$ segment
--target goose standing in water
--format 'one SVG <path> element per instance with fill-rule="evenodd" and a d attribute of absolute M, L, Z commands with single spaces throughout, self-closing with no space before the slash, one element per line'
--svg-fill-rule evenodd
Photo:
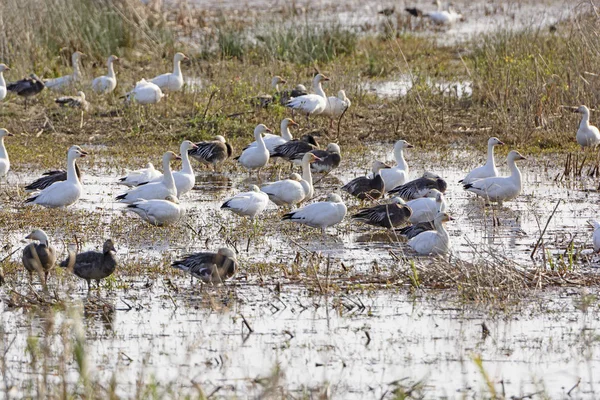
<path fill-rule="evenodd" d="M 185 194 L 192 190 L 195 184 L 195 175 L 189 159 L 189 151 L 198 148 L 195 144 L 188 140 L 184 140 L 180 146 L 180 158 L 182 161 L 182 167 L 181 171 L 172 172 L 177 192 L 176 197 L 180 198 Z M 164 175 L 160 174 L 150 182 L 161 182 Z"/>
<path fill-rule="evenodd" d="M 77 202 L 81 195 L 82 191 L 82 186 L 78 177 L 75 164 L 77 159 L 85 157 L 88 153 L 84 151 L 78 146 L 73 146 L 68 150 L 67 165 L 67 180 L 55 182 L 37 194 L 25 200 L 25 204 L 38 204 L 48 208 L 66 207 Z"/>
<path fill-rule="evenodd" d="M 411 216 L 412 210 L 404 204 L 401 198 L 395 196 L 389 204 L 384 204 L 361 210 L 352 216 L 351 218 L 369 225 L 391 229 L 391 228 L 406 224 Z"/>
<path fill-rule="evenodd" d="M 196 160 L 208 166 L 212 165 L 215 172 L 217 171 L 217 165 L 224 162 L 227 158 L 231 157 L 233 150 L 232 146 L 229 144 L 223 136 L 217 135 L 213 141 L 205 141 L 196 143 L 196 148 L 189 150 L 189 155 Z"/>
<path fill-rule="evenodd" d="M 133 90 L 125 94 L 126 101 L 129 102 L 134 101 L 141 105 L 155 104 L 159 102 L 165 96 L 162 91 L 160 87 L 155 84 L 144 79 L 139 80 Z"/>
<path fill-rule="evenodd" d="M 352 180 L 342 187 L 343 190 L 356 197 L 362 200 L 367 199 L 378 199 L 384 195 L 385 191 L 385 185 L 380 173 L 380 170 L 391 167 L 380 161 L 374 161 L 372 166 L 373 178 L 370 178 L 366 176 L 362 177 L 358 177 Z"/>
<path fill-rule="evenodd" d="M 270 154 L 272 158 L 282 158 L 293 163 L 300 164 L 304 154 L 313 150 L 318 149 L 318 145 L 313 136 L 311 135 L 303 135 L 302 138 L 291 140 L 275 147 L 274 152 Z"/>
<path fill-rule="evenodd" d="M 347 212 L 347 208 L 338 194 L 328 194 L 326 202 L 319 202 L 310 204 L 295 211 L 285 214 L 282 219 L 306 225 L 315 228 L 320 228 L 324 236 L 327 228 L 342 222 Z"/>
<path fill-rule="evenodd" d="M 424 222 L 433 221 L 438 212 L 442 212 L 446 211 L 446 204 L 444 195 L 436 189 L 430 189 L 425 197 L 411 200 L 406 203 L 406 206 L 410 208 L 412 212 L 410 219 L 411 224 L 416 224 Z"/>
<path fill-rule="evenodd" d="M 327 97 L 322 87 L 321 82 L 324 81 L 329 81 L 329 78 L 319 73 L 313 79 L 313 89 L 316 94 L 308 94 L 291 99 L 286 105 L 288 107 L 299 112 L 307 117 L 307 121 L 310 116 L 314 115 L 318 115 L 324 112 L 327 106 Z"/>
<path fill-rule="evenodd" d="M 47 234 L 42 229 L 36 229 L 27 236 L 26 239 L 36 240 L 40 243 L 31 243 L 24 248 L 22 255 L 22 261 L 25 268 L 29 273 L 30 281 L 32 281 L 34 272 L 37 272 L 45 288 L 49 272 L 54 268 L 56 261 L 56 251 L 53 246 L 50 245 Z"/>
<path fill-rule="evenodd" d="M 234 158 L 251 173 L 253 169 L 258 169 L 257 175 L 260 180 L 260 170 L 265 166 L 266 166 L 269 160 L 270 154 L 261 135 L 266 132 L 270 132 L 272 131 L 263 124 L 259 124 L 254 131 L 254 136 L 258 146 L 254 147 L 246 148 L 239 157 Z"/>
<path fill-rule="evenodd" d="M 595 253 L 599 253 L 600 251 L 600 224 L 598 221 L 594 220 L 589 220 L 588 222 L 593 228 L 594 229 L 592 237 L 593 248 Z"/>
<path fill-rule="evenodd" d="M 29 108 L 28 107 L 28 98 L 35 96 L 41 92 L 45 87 L 44 83 L 34 74 L 31 74 L 30 77 L 11 83 L 7 85 L 7 91 L 15 93 L 19 96 L 24 97 L 25 101 L 25 109 Z"/>
<path fill-rule="evenodd" d="M 251 185 L 249 192 L 240 193 L 222 203 L 221 209 L 226 209 L 231 211 L 235 214 L 241 216 L 247 216 L 253 219 L 262 213 L 267 206 L 269 201 L 269 196 L 265 193 L 260 191 L 257 185 Z"/>
<path fill-rule="evenodd" d="M 174 196 L 170 195 L 163 199 L 141 200 L 127 206 L 126 210 L 136 213 L 145 221 L 154 226 L 167 226 L 178 222 L 182 214 L 182 210 L 179 204 L 179 200 Z"/>
<path fill-rule="evenodd" d="M 413 148 L 413 145 L 404 140 L 398 140 L 394 146 L 394 157 L 397 165 L 388 169 L 383 169 L 380 173 L 385 183 L 385 187 L 389 189 L 397 188 L 395 187 L 405 184 L 408 179 L 409 171 L 409 167 L 404 157 L 404 149 Z"/>
<path fill-rule="evenodd" d="M 217 284 L 222 283 L 233 276 L 238 268 L 238 264 L 235 253 L 231 249 L 225 248 L 220 248 L 217 253 L 203 252 L 188 255 L 181 260 L 173 262 L 172 267 L 188 273 L 206 283 Z"/>
<path fill-rule="evenodd" d="M 114 71 L 114 66 L 112 65 L 116 62 L 119 63 L 119 59 L 116 55 L 112 55 L 108 58 L 107 65 L 108 73 L 105 75 L 97 77 L 92 81 L 92 89 L 98 94 L 105 94 L 113 92 L 117 85 L 116 75 Z"/>
<path fill-rule="evenodd" d="M 170 161 L 182 159 L 171 151 L 169 151 L 164 153 L 162 161 L 164 173 L 162 179 L 157 182 L 152 182 L 144 184 L 116 197 L 120 202 L 131 204 L 141 200 L 164 199 L 169 195 L 173 196 L 177 196 L 177 187 L 176 187 L 172 171 L 170 165 Z"/>
<path fill-rule="evenodd" d="M 499 206 L 502 206 L 503 202 L 511 200 L 517 197 L 522 192 L 522 182 L 521 173 L 516 164 L 517 160 L 523 160 L 527 159 L 517 151 L 513 150 L 507 155 L 507 162 L 512 175 L 509 176 L 484 178 L 463 186 L 465 190 L 472 192 L 483 198 L 489 202 L 497 202 Z"/>
<path fill-rule="evenodd" d="M 6 137 L 10 137 L 15 136 L 6 129 L 2 128 L 0 131 L 0 179 L 6 176 L 10 169 L 10 162 L 9 158 L 8 153 L 5 146 L 4 139 Z"/>
<path fill-rule="evenodd" d="M 261 187 L 261 191 L 267 194 L 270 200 L 278 206 L 293 206 L 301 202 L 309 200 L 313 197 L 314 193 L 313 181 L 310 164 L 318 160 L 318 157 L 311 153 L 306 153 L 303 158 L 302 163 L 302 168 L 303 174 L 300 180 L 294 179 L 298 174 L 293 174 L 294 180 L 292 178 L 269 183 Z"/>
<path fill-rule="evenodd" d="M 578 113 L 583 114 L 576 136 L 577 143 L 581 146 L 582 150 L 586 147 L 597 147 L 600 143 L 600 131 L 596 126 L 590 125 L 589 121 L 590 117 L 590 111 L 584 104 L 573 111 Z"/>
<path fill-rule="evenodd" d="M 63 91 L 72 85 L 81 80 L 81 74 L 79 65 L 79 61 L 81 57 L 86 55 L 83 52 L 75 51 L 72 55 L 71 59 L 72 63 L 73 72 L 72 74 L 59 77 L 52 79 L 48 79 L 44 81 L 45 86 L 51 90 L 60 92 Z"/>
<path fill-rule="evenodd" d="M 190 59 L 184 54 L 179 52 L 174 55 L 173 62 L 173 72 L 160 75 L 152 79 L 151 82 L 152 83 L 160 88 L 164 92 L 172 92 L 179 91 L 183 88 L 184 82 L 181 70 L 181 61 Z"/>
<path fill-rule="evenodd" d="M 69 269 L 77 276 L 87 281 L 88 290 L 91 290 L 91 280 L 96 280 L 98 288 L 101 280 L 111 275 L 115 271 L 117 264 L 116 251 L 112 239 L 107 239 L 104 244 L 102 252 L 92 251 L 76 254 L 72 251 L 69 251 L 69 257 L 60 263 L 60 267 Z"/>
<path fill-rule="evenodd" d="M 120 178 L 117 183 L 130 187 L 135 187 L 145 183 L 154 181 L 157 178 L 163 176 L 160 172 L 156 170 L 153 164 L 149 162 L 147 165 L 147 167 L 129 172 L 125 177 Z"/>
<path fill-rule="evenodd" d="M 419 223 L 403 227 L 396 230 L 399 233 L 407 238 L 407 239 L 411 239 L 426 231 L 430 231 L 435 229 L 434 222 L 433 220 L 431 221 L 421 222 Z"/>
<path fill-rule="evenodd" d="M 449 215 L 443 212 L 438 212 L 434 220 L 435 231 L 426 231 L 413 238 L 408 241 L 408 245 L 416 252 L 421 255 L 441 255 L 445 254 L 449 251 L 450 243 L 448 232 L 445 230 L 444 223 L 453 220 Z"/>
<path fill-rule="evenodd" d="M 498 172 L 495 164 L 494 151 L 494 146 L 501 145 L 505 144 L 495 137 L 491 137 L 488 141 L 487 161 L 485 165 L 476 168 L 469 173 L 461 180 L 458 182 L 463 184 L 463 185 L 471 183 L 476 180 L 485 178 L 498 176 Z"/>
<path fill-rule="evenodd" d="M 339 145 L 335 143 L 331 143 L 327 145 L 325 150 L 316 149 L 309 152 L 315 155 L 320 159 L 311 164 L 311 168 L 312 172 L 319 173 L 323 172 L 327 174 L 340 165 L 341 161 L 341 150 Z"/>
<path fill-rule="evenodd" d="M 280 127 L 281 135 L 272 134 L 268 134 L 264 135 L 263 139 L 268 150 L 271 156 L 275 153 L 275 148 L 278 146 L 293 140 L 293 137 L 290 131 L 290 126 L 300 126 L 290 118 L 286 118 L 281 121 Z M 257 147 L 258 143 L 254 141 L 247 146 L 244 150 L 251 147 Z"/>
<path fill-rule="evenodd" d="M 444 194 L 447 188 L 447 182 L 437 175 L 429 172 L 425 172 L 422 177 L 416 179 L 394 188 L 388 191 L 389 194 L 397 195 L 406 201 L 412 200 L 426 196 L 430 189 L 436 189 Z"/>
<path fill-rule="evenodd" d="M 42 177 L 39 178 L 24 188 L 26 192 L 32 192 L 36 191 L 43 190 L 52 185 L 53 183 L 67 180 L 67 176 L 68 174 L 66 170 L 50 170 L 52 171 L 45 172 Z M 75 172 L 79 182 L 82 182 L 82 174 L 80 168 L 75 160 Z M 74 149 L 83 152 L 80 146 L 74 145 L 68 150 Z"/>
<path fill-rule="evenodd" d="M 330 128 L 333 128 L 333 123 L 334 119 L 339 119 L 344 113 L 351 105 L 351 101 L 347 98 L 344 90 L 340 90 L 336 96 L 331 96 L 327 98 L 327 105 L 322 115 L 329 117 L 330 121 Z"/>
<path fill-rule="evenodd" d="M 4 100 L 6 96 L 7 92 L 7 88 L 5 80 L 3 75 L 4 71 L 8 71 L 11 69 L 6 65 L 0 62 L 0 101 Z"/>

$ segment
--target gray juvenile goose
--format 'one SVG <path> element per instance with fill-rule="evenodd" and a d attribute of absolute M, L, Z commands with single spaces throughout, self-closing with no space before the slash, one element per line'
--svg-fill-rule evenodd
<path fill-rule="evenodd" d="M 355 178 L 343 186 L 341 189 L 362 200 L 365 199 L 378 199 L 384 195 L 385 191 L 385 187 L 384 182 L 380 174 L 380 170 L 386 168 L 390 168 L 388 165 L 380 161 L 374 161 L 372 166 L 373 178 L 371 178 L 364 176 Z"/>
<path fill-rule="evenodd" d="M 351 218 L 369 225 L 388 228 L 396 227 L 407 223 L 412 213 L 412 210 L 404 204 L 402 200 L 398 197 L 393 197 L 391 204 L 384 204 L 361 210 L 355 214 Z"/>
<path fill-rule="evenodd" d="M 37 271 L 41 274 L 42 270 L 44 272 L 44 276 L 42 284 L 45 286 L 49 272 L 54 268 L 56 260 L 56 251 L 49 243 L 47 234 L 42 229 L 36 229 L 26 237 L 26 239 L 37 240 L 39 244 L 31 243 L 23 249 L 22 261 L 25 268 L 28 272 L 30 277 L 30 282 L 33 278 L 33 273 Z"/>
<path fill-rule="evenodd" d="M 206 283 L 211 283 L 215 284 L 220 283 L 232 277 L 238 268 L 238 264 L 235 253 L 231 249 L 225 248 L 220 248 L 217 253 L 206 252 L 202 252 L 188 255 L 181 260 L 172 263 L 172 267 L 187 272 Z"/>
<path fill-rule="evenodd" d="M 11 83 L 7 85 L 7 91 L 15 93 L 20 96 L 25 97 L 25 108 L 27 109 L 28 104 L 27 99 L 38 94 L 45 88 L 45 84 L 35 74 L 31 74 L 30 77 Z"/>
<path fill-rule="evenodd" d="M 391 188 L 387 193 L 396 195 L 407 201 L 412 200 L 426 196 L 430 189 L 436 189 L 443 193 L 447 190 L 447 182 L 437 175 L 429 172 L 425 172 L 422 177 L 406 183 L 395 188 Z"/>
<path fill-rule="evenodd" d="M 232 155 L 233 149 L 223 136 L 217 135 L 214 141 L 205 141 L 196 143 L 197 148 L 190 149 L 188 152 L 189 156 L 206 165 L 213 165 L 214 170 L 217 171 L 217 164 L 223 162 Z"/>
<path fill-rule="evenodd" d="M 75 275 L 87 281 L 88 289 L 91 289 L 91 279 L 96 280 L 99 286 L 100 280 L 112 275 L 117 265 L 116 252 L 112 239 L 107 239 L 104 244 L 102 252 L 90 251 L 78 254 L 70 251 L 68 258 L 60 263 L 60 267 L 71 269 Z"/>

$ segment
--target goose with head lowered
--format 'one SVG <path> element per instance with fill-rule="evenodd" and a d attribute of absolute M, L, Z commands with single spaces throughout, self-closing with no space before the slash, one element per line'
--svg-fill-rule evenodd
<path fill-rule="evenodd" d="M 0 63 L 0 101 L 4 99 L 6 97 L 7 91 L 7 86 L 3 74 L 5 71 L 9 71 L 10 69 L 6 64 Z"/>
<path fill-rule="evenodd" d="M 235 254 L 230 248 L 220 248 L 217 253 L 207 252 L 201 252 L 185 256 L 182 260 L 179 260 L 172 263 L 172 267 L 188 273 L 192 276 L 198 278 L 204 283 L 219 284 L 234 276 L 238 268 L 238 262 Z"/>
<path fill-rule="evenodd" d="M 327 106 L 321 115 L 329 117 L 330 121 L 330 128 L 332 128 L 334 119 L 339 119 L 346 111 L 351 105 L 350 99 L 348 99 L 344 90 L 340 90 L 336 96 L 331 96 L 327 98 Z"/>
<path fill-rule="evenodd" d="M 157 177 L 161 177 L 163 175 L 158 171 L 156 170 L 153 164 L 150 161 L 145 168 L 140 169 L 129 172 L 125 177 L 119 178 L 118 183 L 129 187 L 133 187 L 138 186 L 145 183 L 154 181 Z"/>
<path fill-rule="evenodd" d="M 131 102 L 133 101 L 141 105 L 155 104 L 159 102 L 165 96 L 162 91 L 160 87 L 155 84 L 144 79 L 139 80 L 133 90 L 125 94 L 126 102 Z"/>
<path fill-rule="evenodd" d="M 48 208 L 66 207 L 78 201 L 82 192 L 82 186 L 77 173 L 75 164 L 77 159 L 85 157 L 88 153 L 83 150 L 78 146 L 73 146 L 68 150 L 67 165 L 67 177 L 65 181 L 61 181 L 55 182 L 35 195 L 25 200 L 25 204 L 38 204 Z"/>
<path fill-rule="evenodd" d="M 362 200 L 365 199 L 378 199 L 385 194 L 385 184 L 380 173 L 381 170 L 390 167 L 388 165 L 380 161 L 374 161 L 372 166 L 373 178 L 370 178 L 366 176 L 362 177 L 358 177 L 345 184 L 341 189 Z"/>
<path fill-rule="evenodd" d="M 93 90 L 98 94 L 105 94 L 113 92 L 117 85 L 116 75 L 114 69 L 114 63 L 119 62 L 119 58 L 115 55 L 111 55 L 108 59 L 107 64 L 108 73 L 105 75 L 97 77 L 93 80 L 91 85 Z"/>
<path fill-rule="evenodd" d="M 241 216 L 247 216 L 253 219 L 262 213 L 267 206 L 269 201 L 269 196 L 263 192 L 255 185 L 251 185 L 250 191 L 237 194 L 233 197 L 227 200 L 221 205 L 221 209 L 229 210 L 235 214 Z"/>
<path fill-rule="evenodd" d="M 111 275 L 115 271 L 117 264 L 116 251 L 112 239 L 107 239 L 103 245 L 102 252 L 94 251 L 89 251 L 77 254 L 70 250 L 67 258 L 58 265 L 71 271 L 77 276 L 87 281 L 88 290 L 91 290 L 91 280 L 96 280 L 98 288 L 101 280 L 106 278 Z"/>
<path fill-rule="evenodd" d="M 5 177 L 10 169 L 10 162 L 8 154 L 4 142 L 4 138 L 14 136 L 6 129 L 2 128 L 0 131 L 0 178 Z"/>
<path fill-rule="evenodd" d="M 295 111 L 297 111 L 304 115 L 308 118 L 313 115 L 318 115 L 323 113 L 327 107 L 327 97 L 322 87 L 321 82 L 324 81 L 329 81 L 329 78 L 319 73 L 313 78 L 313 89 L 316 94 L 308 94 L 291 99 L 286 105 L 287 107 L 291 108 Z"/>
<path fill-rule="evenodd" d="M 46 285 L 49 272 L 54 268 L 56 261 L 56 250 L 49 243 L 48 235 L 41 229 L 36 229 L 27 236 L 26 239 L 35 240 L 39 243 L 31 243 L 23 249 L 22 261 L 25 268 L 29 273 L 30 281 L 32 281 L 32 276 L 34 272 L 37 272 L 40 278 L 43 279 L 42 284 Z"/>
<path fill-rule="evenodd" d="M 422 177 L 413 180 L 389 190 L 388 193 L 399 196 L 406 201 L 407 201 L 423 197 L 427 195 L 430 189 L 436 189 L 444 194 L 447 188 L 447 182 L 439 176 L 430 172 L 425 172 Z"/>
<path fill-rule="evenodd" d="M 483 198 L 489 202 L 496 202 L 501 207 L 504 201 L 509 201 L 519 196 L 522 190 L 522 180 L 521 173 L 516 164 L 516 161 L 527 159 L 517 151 L 513 150 L 507 155 L 507 161 L 511 174 L 510 176 L 483 178 L 463 186 L 465 190 L 472 192 Z"/>
<path fill-rule="evenodd" d="M 395 227 L 406 224 L 411 216 L 412 210 L 404 204 L 403 200 L 395 196 L 389 204 L 383 204 L 361 210 L 352 216 L 353 219 L 366 224 L 389 229 Z"/>
<path fill-rule="evenodd" d="M 434 219 L 438 212 L 445 212 L 447 207 L 444 195 L 436 189 L 430 189 L 425 197 L 411 200 L 406 203 L 406 206 L 410 208 L 412 212 L 411 216 L 409 220 L 411 224 L 416 224 L 434 220 Z"/>
<path fill-rule="evenodd" d="M 266 132 L 270 132 L 272 131 L 263 124 L 258 124 L 254 130 L 254 136 L 257 143 L 257 147 L 250 147 L 245 149 L 240 156 L 235 158 L 237 161 L 251 173 L 252 170 L 258 170 L 258 175 L 260 178 L 260 170 L 265 166 L 266 166 L 269 160 L 270 154 L 266 146 L 262 136 Z"/>
<path fill-rule="evenodd" d="M 409 167 L 404 157 L 404 150 L 408 148 L 413 148 L 413 145 L 404 140 L 398 140 L 394 145 L 394 151 L 393 151 L 396 163 L 396 166 L 387 169 L 383 169 L 380 173 L 385 183 L 385 187 L 389 190 L 401 185 L 405 184 L 408 179 L 409 171 Z"/>
<path fill-rule="evenodd" d="M 180 198 L 185 194 L 192 190 L 195 184 L 195 175 L 189 159 L 189 151 L 198 148 L 195 144 L 188 140 L 184 140 L 180 146 L 180 158 L 182 161 L 182 167 L 181 171 L 172 172 L 177 192 L 176 197 Z M 163 179 L 163 175 L 161 173 L 150 182 L 158 182 Z"/>
<path fill-rule="evenodd" d="M 313 203 L 291 212 L 284 215 L 282 219 L 316 228 L 320 228 L 324 236 L 326 228 L 330 227 L 342 222 L 347 212 L 347 208 L 338 194 L 328 194 L 326 201 Z"/>
<path fill-rule="evenodd" d="M 72 63 L 73 72 L 72 74 L 50 79 L 44 81 L 45 86 L 51 90 L 59 92 L 64 90 L 73 85 L 77 82 L 81 80 L 81 74 L 79 65 L 79 61 L 81 57 L 85 56 L 85 54 L 76 50 L 72 55 L 71 59 Z"/>
<path fill-rule="evenodd" d="M 232 155 L 233 149 L 223 136 L 217 135 L 213 141 L 204 141 L 195 143 L 196 148 L 188 150 L 189 155 L 196 160 L 206 165 L 212 165 L 216 173 L 217 169 L 217 165 L 222 163 Z"/>
<path fill-rule="evenodd" d="M 584 105 L 577 108 L 574 112 L 582 114 L 582 117 L 576 136 L 577 143 L 581 146 L 582 150 L 586 147 L 597 147 L 600 143 L 600 132 L 598 128 L 594 125 L 590 125 L 589 121 L 590 117 L 590 110 Z"/>
<path fill-rule="evenodd" d="M 461 180 L 458 182 L 464 184 L 462 185 L 468 184 L 476 180 L 485 178 L 498 176 L 498 172 L 496 167 L 494 155 L 494 146 L 501 145 L 505 144 L 495 137 L 491 137 L 488 141 L 487 161 L 484 165 L 474 169 L 470 172 Z"/>
<path fill-rule="evenodd" d="M 164 153 L 162 160 L 164 174 L 161 180 L 157 182 L 152 182 L 144 184 L 116 197 L 120 202 L 131 204 L 141 200 L 164 199 L 169 195 L 173 196 L 177 196 L 177 189 L 170 165 L 171 161 L 182 159 L 171 151 L 169 151 Z"/>
<path fill-rule="evenodd" d="M 447 214 L 448 213 L 440 212 L 436 214 L 434 221 L 435 229 L 436 230 L 424 232 L 413 238 L 408 241 L 408 246 L 412 248 L 417 253 L 421 255 L 442 255 L 448 253 L 450 246 L 450 240 L 449 235 L 443 224 L 454 219 Z"/>
<path fill-rule="evenodd" d="M 164 92 L 172 92 L 179 91 L 183 88 L 184 82 L 181 70 L 181 61 L 188 60 L 190 59 L 184 54 L 179 52 L 174 55 L 173 62 L 173 73 L 166 73 L 153 78 L 150 82 L 157 86 Z"/>
<path fill-rule="evenodd" d="M 154 226 L 167 226 L 178 222 L 182 215 L 182 210 L 179 204 L 179 200 L 174 196 L 170 195 L 163 199 L 141 200 L 127 206 L 126 211 L 130 211 L 135 213 L 141 217 L 145 221 Z"/>
<path fill-rule="evenodd" d="M 306 153 L 303 158 L 302 163 L 302 168 L 303 174 L 300 180 L 290 178 L 267 184 L 261 187 L 261 191 L 267 194 L 270 200 L 278 206 L 292 206 L 304 201 L 310 200 L 314 194 L 313 182 L 310 164 L 320 159 L 311 153 Z"/>

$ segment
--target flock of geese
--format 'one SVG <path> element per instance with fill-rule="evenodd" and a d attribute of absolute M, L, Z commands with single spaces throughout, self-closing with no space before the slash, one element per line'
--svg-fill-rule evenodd
<path fill-rule="evenodd" d="M 328 174 L 342 163 L 341 150 L 337 143 L 329 143 L 324 150 L 318 148 L 315 138 L 307 134 L 296 140 L 289 129 L 299 125 L 291 118 L 283 118 L 278 135 L 263 124 L 258 124 L 253 131 L 254 141 L 248 144 L 234 160 L 251 174 L 255 172 L 260 183 L 260 172 L 273 160 L 282 159 L 301 169 L 301 174 L 293 172 L 286 178 L 256 186 L 223 201 L 221 209 L 253 220 L 260 216 L 271 202 L 285 211 L 280 219 L 320 229 L 325 236 L 326 229 L 342 222 L 347 214 L 346 204 L 340 194 L 328 193 L 324 201 L 309 203 L 315 196 L 313 174 Z M 404 140 L 397 140 L 393 149 L 396 166 L 390 166 L 378 160 L 373 161 L 372 174 L 355 178 L 342 186 L 341 190 L 361 201 L 363 206 L 389 196 L 388 202 L 364 208 L 350 217 L 355 221 L 377 227 L 393 230 L 408 239 L 408 246 L 418 255 L 443 255 L 449 252 L 451 242 L 444 224 L 452 220 L 444 194 L 447 188 L 446 180 L 428 171 L 417 179 L 409 180 L 409 167 L 403 153 L 414 146 Z M 157 226 L 167 226 L 179 222 L 185 213 L 179 201 L 196 185 L 192 159 L 211 168 L 217 173 L 224 162 L 233 156 L 233 149 L 222 135 L 213 140 L 194 143 L 188 140 L 182 142 L 178 154 L 168 150 L 162 157 L 162 174 L 150 163 L 143 169 L 132 171 L 115 182 L 128 188 L 114 200 L 124 204 L 124 210 L 136 214 L 147 223 Z M 488 141 L 486 163 L 468 173 L 460 182 L 465 190 L 483 198 L 486 202 L 500 205 L 519 196 L 522 190 L 522 177 L 517 162 L 526 158 L 514 149 L 508 153 L 507 162 L 510 172 L 509 176 L 499 176 L 494 157 L 494 147 L 504 143 L 493 136 Z M 279 85 L 287 82 L 278 75 L 272 79 L 273 94 L 257 96 L 261 106 L 277 101 L 308 118 L 320 116 L 331 119 L 341 117 L 352 104 L 343 90 L 333 97 L 328 98 L 321 84 L 330 79 L 318 72 L 312 82 L 313 93 L 308 93 L 304 86 L 298 85 L 292 90 L 280 90 Z M 77 160 L 89 154 L 77 144 L 68 149 L 66 170 L 50 171 L 24 188 L 33 194 L 23 202 L 48 208 L 66 207 L 78 202 L 83 191 L 82 176 Z M 192 254 L 172 264 L 174 268 L 185 271 L 207 283 L 219 283 L 233 276 L 238 266 L 235 253 L 226 247 L 214 253 L 206 252 Z M 89 289 L 92 280 L 99 281 L 113 273 L 117 264 L 114 244 L 110 239 L 105 242 L 101 252 L 90 251 L 78 254 L 70 251 L 68 256 L 60 265 L 86 281 Z M 182 52 L 174 55 L 173 72 L 164 74 L 147 81 L 142 78 L 126 96 L 126 100 L 146 104 L 159 101 L 163 91 L 176 92 L 184 88 L 180 62 L 188 58 Z M 9 91 L 26 98 L 38 87 L 61 91 L 73 86 L 82 77 L 78 64 L 82 53 L 76 52 L 72 56 L 73 74 L 44 81 L 35 76 L 7 85 L 2 74 L 10 69 L 0 63 L 0 101 Z M 22 262 L 31 275 L 36 271 L 45 287 L 48 274 L 56 264 L 56 253 L 44 231 L 36 229 L 27 238 L 34 241 L 23 250 Z M 581 105 L 576 111 L 583 115 L 576 137 L 581 147 L 594 147 L 600 144 L 600 131 L 589 123 L 590 111 Z M 120 59 L 111 55 L 107 61 L 108 74 L 94 79 L 90 87 L 99 94 L 111 93 L 117 85 L 113 64 Z M 0 179 L 10 171 L 10 162 L 4 139 L 13 136 L 7 129 L 0 129 Z M 175 160 L 182 160 L 182 170 L 173 171 L 170 164 Z M 600 224 L 596 223 L 595 243 L 600 250 Z M 56 99 L 62 104 L 67 104 L 67 96 Z M 81 91 L 78 97 L 85 103 L 85 95 Z"/>

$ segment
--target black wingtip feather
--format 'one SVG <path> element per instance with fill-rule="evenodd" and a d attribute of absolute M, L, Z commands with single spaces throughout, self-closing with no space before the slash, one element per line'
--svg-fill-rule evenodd
<path fill-rule="evenodd" d="M 125 199 L 127 195 L 127 193 L 126 193 L 116 196 L 116 199 L 119 200 Z"/>

